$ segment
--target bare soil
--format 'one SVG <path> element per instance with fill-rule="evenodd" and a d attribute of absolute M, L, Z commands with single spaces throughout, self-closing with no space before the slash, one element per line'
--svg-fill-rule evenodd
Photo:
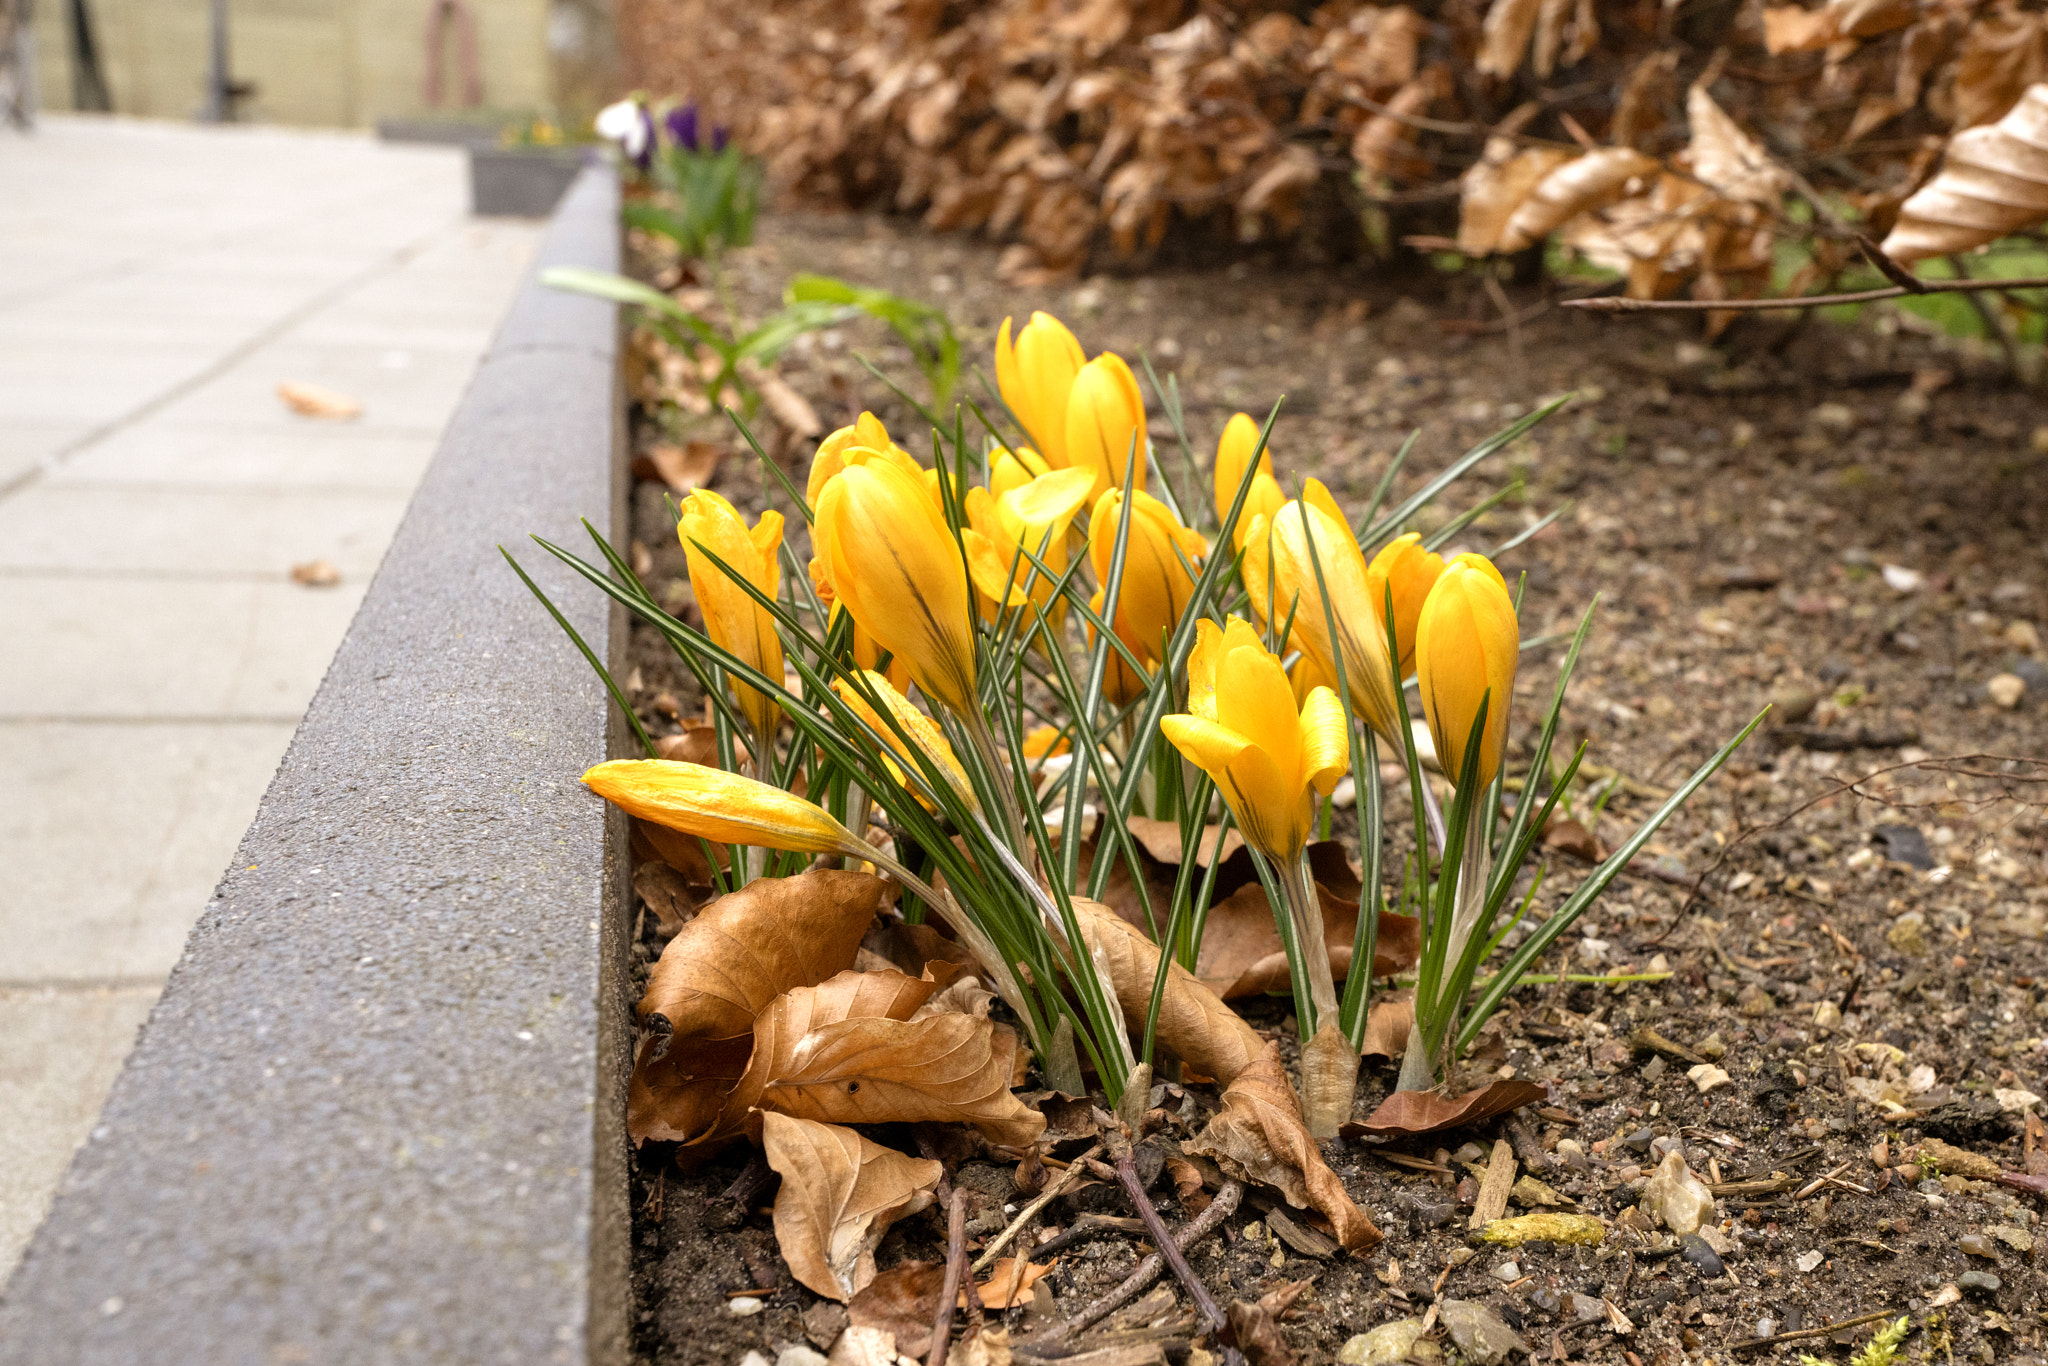
<path fill-rule="evenodd" d="M 1550 1359 L 1647 1363 L 1848 1358 L 1827 1336 L 1733 1353 L 1745 1340 L 1882 1312 L 1915 1318 L 1904 1359 L 2025 1362 L 2047 1355 L 2039 1198 L 1987 1180 L 1904 1167 L 1922 1138 L 1938 1138 L 2016 1172 L 2045 1169 L 2010 1092 L 2048 1093 L 2048 844 L 2040 770 L 2006 761 L 2048 759 L 2048 676 L 2034 627 L 2048 627 L 2048 410 L 1983 360 L 1910 333 L 1746 318 L 1708 348 L 1697 317 L 1615 321 L 1549 309 L 1506 329 L 1485 293 L 1465 281 L 1247 266 L 1020 291 L 995 284 L 995 248 L 868 217 L 776 217 L 734 265 L 744 308 L 766 311 L 790 273 L 812 269 L 945 304 L 984 372 L 1001 317 L 1047 307 L 1084 339 L 1176 372 L 1195 440 L 1211 444 L 1230 412 L 1288 399 L 1272 443 L 1283 480 L 1313 474 L 1358 507 L 1411 430 L 1420 435 L 1396 496 L 1541 399 L 1576 389 L 1573 404 L 1482 470 L 1426 527 L 1513 477 L 1524 487 L 1453 542 L 1485 550 L 1567 503 L 1560 522 L 1502 557 L 1503 571 L 1528 574 L 1524 628 L 1568 631 L 1597 595 L 1597 623 L 1565 711 L 1565 736 L 1625 783 L 1594 824 L 1609 847 L 1767 701 L 1781 712 L 1676 819 L 1555 955 L 1577 972 L 1669 967 L 1662 983 L 1525 987 L 1484 1040 L 1474 1067 L 1543 1081 L 1550 1101 L 1514 1121 L 1522 1166 L 1588 1214 L 1621 1219 L 1661 1153 L 1676 1144 L 1715 1189 L 1726 1264 L 1713 1276 L 1661 1237 L 1616 1226 L 1599 1249 L 1535 1244 L 1507 1253 L 1468 1242 L 1471 1171 L 1504 1127 L 1389 1145 L 1336 1140 L 1328 1160 L 1389 1236 L 1365 1258 L 1303 1256 L 1267 1233 L 1256 1197 L 1193 1254 L 1193 1265 L 1225 1302 L 1312 1277 L 1285 1330 L 1302 1361 L 1330 1361 L 1350 1336 L 1450 1297 L 1485 1301 Z M 665 1366 L 731 1362 L 829 1336 L 843 1317 L 787 1277 L 760 1193 L 743 1205 L 725 1198 L 744 1150 L 687 1173 L 649 1144 L 635 1172 L 637 1359 Z M 857 349 L 915 390 L 908 356 L 864 326 L 799 346 L 782 370 L 832 427 L 870 406 L 915 450 L 911 413 L 852 358 Z M 1052 1302 L 1015 1314 L 1017 1336 L 1114 1285 L 1150 1249 L 1143 1236 L 1109 1233 L 1068 1249 L 1047 1281 Z M 635 501 L 636 555 L 674 611 L 693 612 L 659 484 L 641 483 Z M 697 705 L 691 684 L 642 627 L 634 655 L 641 714 L 660 727 Z M 1020 1202 L 1007 1167 L 969 1159 L 953 1170 L 984 1233 Z M 881 1265 L 941 1257 L 936 1214 L 909 1219 L 882 1243 Z M 1561 647 L 1526 656 L 1516 702 L 1525 735 L 1550 695 Z M 1165 1141 L 1197 1132 L 1215 1096 L 1196 1087 L 1161 1091 Z M 746 511 L 766 505 L 754 460 L 731 456 L 714 483 Z M 1732 1084 L 1701 1095 L 1686 1059 L 1648 1046 L 1645 1029 L 1726 1069 Z M 1044 1212 L 1038 1237 L 1092 1209 L 1129 1214 L 1103 1187 Z M 2016 707 L 1999 706 L 1985 685 L 2010 671 L 2027 685 Z M 809 445 L 782 437 L 774 449 L 801 485 Z M 1291 1034 L 1284 1001 L 1248 1010 L 1256 1026 Z M 1550 883 L 1568 891 L 1587 866 L 1558 851 Z M 1361 1084 L 1361 1116 L 1392 1083 L 1384 1068 Z M 1157 409 L 1152 431 L 1176 480 L 1181 469 Z M 765 1291 L 757 1315 L 727 1311 L 738 1290 Z"/>

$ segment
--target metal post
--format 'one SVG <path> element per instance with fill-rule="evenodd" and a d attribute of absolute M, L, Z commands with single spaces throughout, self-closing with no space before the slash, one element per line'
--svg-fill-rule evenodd
<path fill-rule="evenodd" d="M 210 60 L 206 103 L 201 117 L 204 122 L 219 123 L 233 121 L 235 114 L 229 74 L 228 21 L 227 0 L 210 0 Z"/>

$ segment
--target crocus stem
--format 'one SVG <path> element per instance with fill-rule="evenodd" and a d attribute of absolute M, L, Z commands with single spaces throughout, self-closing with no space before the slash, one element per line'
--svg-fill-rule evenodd
<path fill-rule="evenodd" d="M 1297 1011 L 1304 1013 L 1305 1032 L 1312 1034 L 1327 1017 L 1334 1018 L 1338 1007 L 1320 903 L 1306 857 L 1299 852 L 1280 869 L 1279 882 L 1300 953 L 1304 956 L 1310 999 L 1307 1003 L 1296 1001 Z"/>
<path fill-rule="evenodd" d="M 898 861 L 864 840 L 856 838 L 847 852 L 872 863 L 894 876 L 944 920 L 987 971 L 997 992 L 1029 1029 L 1035 1018 L 1026 1005 L 1023 995 L 1007 961 L 989 938 L 950 895 L 942 894 Z M 1034 1036 L 1033 1047 L 1042 1047 L 1041 1041 Z"/>
<path fill-rule="evenodd" d="M 1296 1001 L 1297 1012 L 1303 1014 L 1309 1037 L 1303 1048 L 1301 1062 L 1301 1094 L 1304 1120 L 1312 1137 L 1322 1139 L 1336 1136 L 1339 1126 L 1349 1118 L 1356 1087 L 1359 1055 L 1339 1028 L 1339 1009 L 1320 904 L 1306 857 L 1299 851 L 1280 871 L 1279 879 L 1310 994 L 1309 1002 Z"/>
<path fill-rule="evenodd" d="M 1418 1026 L 1411 1026 L 1396 1087 L 1400 1091 L 1426 1091 L 1434 1086 L 1434 1066 L 1426 1039 Z"/>
<path fill-rule="evenodd" d="M 1419 777 L 1419 788 L 1428 829 L 1436 849 L 1440 853 L 1445 849 L 1447 840 L 1447 827 L 1441 804 L 1426 776 Z"/>

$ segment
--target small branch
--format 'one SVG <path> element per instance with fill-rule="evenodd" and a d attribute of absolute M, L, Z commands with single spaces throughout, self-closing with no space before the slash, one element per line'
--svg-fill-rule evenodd
<path fill-rule="evenodd" d="M 1911 293 L 1926 293 L 1927 282 L 1913 275 L 1885 252 L 1877 242 L 1866 234 L 1858 233 L 1856 240 L 1862 252 L 1870 264 L 1894 284 Z"/>
<path fill-rule="evenodd" d="M 1158 1279 L 1165 1265 L 1162 1255 L 1155 1253 L 1146 1257 L 1126 1280 L 1091 1304 L 1078 1315 L 1050 1329 L 1043 1337 L 1048 1342 L 1063 1341 L 1093 1325 L 1145 1291 Z M 1242 1183 L 1232 1180 L 1226 1183 L 1200 1215 L 1183 1226 L 1172 1242 L 1183 1252 L 1219 1227 L 1238 1207 L 1243 1191 Z"/>
<path fill-rule="evenodd" d="M 1769 1345 L 1828 1336 L 1843 1330 L 1895 1317 L 1890 1311 L 1879 1311 L 1855 1318 L 1812 1328 L 1805 1328 L 1753 1339 L 1733 1344 L 1731 1350 L 1739 1352 L 1753 1350 Z"/>
<path fill-rule="evenodd" d="M 1653 311 L 1764 311 L 1863 303 L 1914 294 L 1960 293 L 2041 288 L 2048 288 L 2048 276 L 1984 279 L 1936 280 L 1917 279 L 1920 287 L 1912 290 L 1902 285 L 1843 293 L 1772 298 L 1715 300 L 1657 300 L 1612 296 L 1560 301 L 1559 307 L 1610 313 Z"/>
<path fill-rule="evenodd" d="M 1073 1162 L 1016 1216 L 1010 1225 L 991 1241 L 972 1269 L 978 1272 L 985 1270 L 995 1259 L 1000 1251 L 1047 1205 L 1061 1194 L 1086 1169 L 1087 1163 L 1102 1147 L 1098 1143 Z"/>
<path fill-rule="evenodd" d="M 940 1301 L 934 1323 L 929 1353 L 929 1366 L 945 1366 L 949 1350 L 952 1321 L 965 1266 L 965 1192 L 955 1188 L 951 1199 L 948 1222 L 948 1254 Z"/>
<path fill-rule="evenodd" d="M 1122 1150 L 1116 1155 L 1115 1172 L 1129 1199 L 1136 1208 L 1150 1235 L 1176 1276 L 1188 1291 L 1196 1306 L 1218 1334 L 1226 1330 L 1227 1320 L 1221 1306 L 1188 1264 L 1182 1251 L 1144 1190 L 1144 1184 L 1136 1169 L 1133 1151 L 1127 1146 L 1119 1145 Z M 1229 1359 L 1230 1349 L 1225 1348 L 1225 1359 Z"/>

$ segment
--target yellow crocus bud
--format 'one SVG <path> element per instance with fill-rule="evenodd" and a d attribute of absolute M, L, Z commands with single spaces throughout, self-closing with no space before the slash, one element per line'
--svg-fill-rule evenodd
<path fill-rule="evenodd" d="M 1066 415 L 1070 388 L 1085 362 L 1084 352 L 1072 333 L 1052 315 L 1035 311 L 1011 344 L 1011 318 L 1005 317 L 998 334 L 995 361 L 998 387 L 1003 399 L 1052 469 L 1066 468 L 1070 462 L 1065 453 Z"/>
<path fill-rule="evenodd" d="M 686 554 L 689 580 L 710 637 L 717 645 L 778 683 L 784 675 L 783 648 L 772 615 L 727 574 L 737 574 L 771 600 L 779 594 L 779 554 L 784 522 L 780 513 L 767 510 L 750 530 L 729 501 L 711 490 L 697 490 L 680 502 L 678 534 Z M 728 682 L 760 745 L 771 745 L 781 715 L 773 696 L 733 678 Z"/>
<path fill-rule="evenodd" d="M 1120 356 L 1106 352 L 1083 366 L 1075 377 L 1067 399 L 1065 418 L 1064 465 L 1089 470 L 1096 476 L 1092 496 L 1099 497 L 1106 489 L 1122 486 L 1127 466 L 1135 449 L 1132 482 L 1141 491 L 1146 481 L 1148 450 L 1143 400 L 1133 373 Z"/>
<path fill-rule="evenodd" d="M 617 760 L 590 768 L 581 779 L 591 790 L 635 817 L 719 843 L 756 846 L 809 853 L 861 852 L 860 842 L 823 808 L 772 785 L 721 770 L 685 762 L 661 760 Z"/>
<path fill-rule="evenodd" d="M 893 654 L 927 696 L 967 716 L 977 705 L 972 606 L 966 569 L 955 536 L 921 478 L 905 471 L 881 452 L 857 447 L 845 451 L 845 467 L 823 485 L 816 509 L 813 539 L 838 599 L 880 647 Z"/>
<path fill-rule="evenodd" d="M 1250 415 L 1240 412 L 1229 420 L 1219 442 L 1214 471 L 1214 495 L 1216 512 L 1219 522 L 1228 515 L 1258 444 L 1260 427 Z M 1287 500 L 1273 473 L 1271 450 L 1260 452 L 1257 469 L 1234 529 L 1233 543 L 1238 549 L 1243 547 L 1250 524 L 1259 514 L 1271 518 Z"/>
<path fill-rule="evenodd" d="M 893 442 L 883 423 L 870 412 L 863 411 L 854 424 L 838 429 L 822 440 L 814 457 L 807 481 L 806 501 L 815 509 L 825 484 L 845 467 L 845 453 L 855 447 L 881 452 L 908 472 L 921 473 L 921 468 L 914 458 Z"/>
<path fill-rule="evenodd" d="M 1279 623 L 1293 614 L 1292 642 L 1331 680 L 1339 676 L 1336 660 L 1341 653 L 1344 679 L 1355 712 L 1398 750 L 1403 746 L 1407 717 L 1389 655 L 1380 606 L 1371 599 L 1364 556 L 1333 498 L 1319 481 L 1308 480 L 1302 498 L 1287 503 L 1271 519 L 1255 518 L 1246 538 L 1243 575 L 1255 613 Z M 1328 588 L 1327 610 L 1321 588 Z"/>
<path fill-rule="evenodd" d="M 1461 554 L 1446 565 L 1425 601 L 1418 620 L 1416 658 L 1419 688 L 1432 738 L 1444 772 L 1455 781 L 1463 771 L 1467 744 L 1484 698 L 1487 709 L 1475 782 L 1482 790 L 1498 772 L 1505 743 L 1519 652 L 1519 629 L 1512 601 L 1497 569 L 1481 555 Z"/>
<path fill-rule="evenodd" d="M 1379 551 L 1368 566 L 1366 587 L 1373 603 L 1384 611 L 1390 586 L 1392 591 L 1393 623 L 1401 654 L 1400 664 L 1404 680 L 1415 673 L 1415 629 L 1423 604 L 1444 567 L 1443 558 L 1422 546 L 1420 534 L 1411 532 L 1400 536 Z"/>
<path fill-rule="evenodd" d="M 1188 668 L 1190 713 L 1163 717 L 1162 732 L 1185 757 L 1212 776 L 1249 844 L 1280 865 L 1290 865 L 1305 845 L 1312 827 L 1313 794 L 1329 795 L 1348 768 L 1347 714 L 1333 692 L 1319 686 L 1297 707 L 1285 670 L 1249 623 L 1234 617 L 1220 631 L 1212 621 L 1202 620 Z"/>
<path fill-rule="evenodd" d="M 977 805 L 969 779 L 945 736 L 933 720 L 920 711 L 882 674 L 867 670 L 862 674 L 873 696 L 879 699 L 895 724 L 894 728 L 847 679 L 834 680 L 832 686 L 849 708 L 867 724 L 890 750 L 923 778 L 927 775 L 912 748 L 931 762 L 943 776 L 945 781 L 970 807 Z M 903 770 L 890 761 L 900 783 L 903 779 Z"/>
<path fill-rule="evenodd" d="M 1154 665 L 1160 660 L 1164 639 L 1172 633 L 1193 594 L 1195 580 L 1189 567 L 1198 565 L 1208 546 L 1204 537 L 1181 524 L 1163 502 L 1141 491 L 1133 495 L 1127 544 L 1114 625 L 1119 637 L 1141 658 Z M 1103 610 L 1126 496 L 1113 487 L 1099 494 L 1092 511 L 1089 530 L 1089 555 L 1099 586 L 1091 598 L 1091 607 L 1099 616 Z M 1132 695 L 1143 683 L 1124 676 L 1129 670 L 1118 661 L 1111 694 Z"/>
<path fill-rule="evenodd" d="M 998 497 L 1028 484 L 1033 480 L 1051 472 L 1052 466 L 1036 452 L 1028 447 L 1014 449 L 1000 448 L 993 453 L 990 463 L 989 490 Z"/>
<path fill-rule="evenodd" d="M 1054 601 L 1054 585 L 1069 563 L 1068 533 L 1073 518 L 1083 506 L 1091 484 L 1088 472 L 1068 469 L 1048 472 L 1014 486 L 997 497 L 980 488 L 969 489 L 965 502 L 970 525 L 962 533 L 970 570 L 988 616 L 1002 606 L 1020 606 L 1029 601 L 1050 617 L 1055 637 L 1064 618 L 1064 601 Z M 1028 551 L 1046 567 L 1041 569 L 1021 552 Z"/>

